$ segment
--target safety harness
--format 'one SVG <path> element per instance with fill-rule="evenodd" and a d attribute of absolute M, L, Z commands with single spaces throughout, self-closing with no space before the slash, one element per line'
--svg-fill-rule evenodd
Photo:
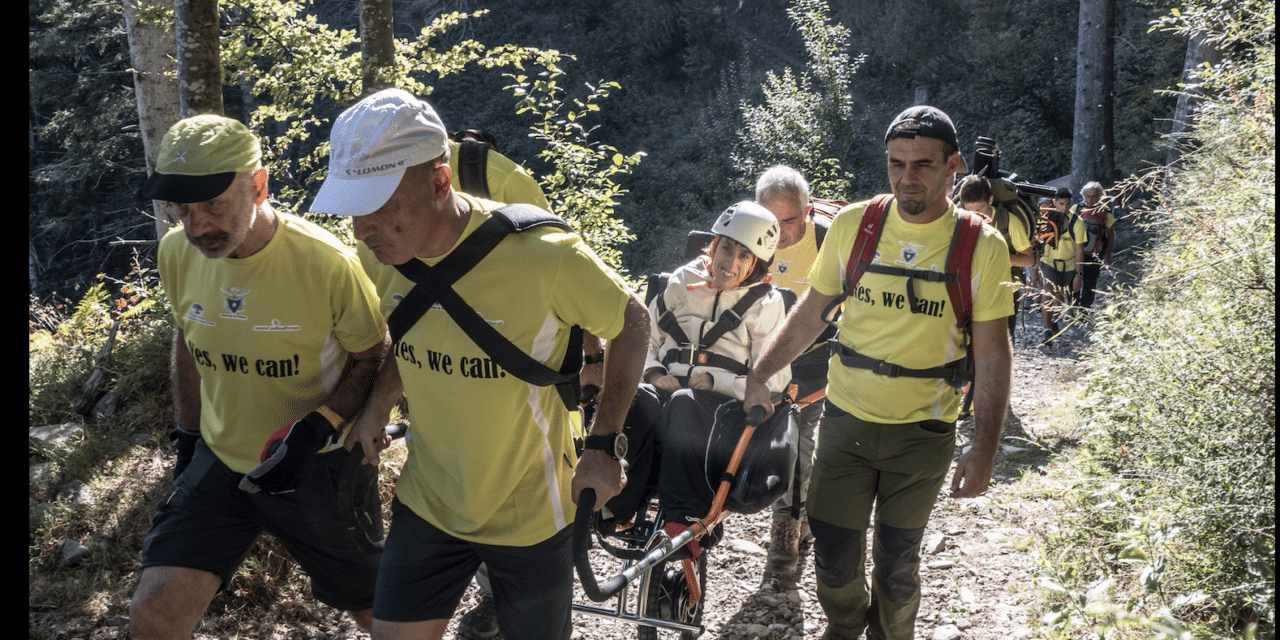
<path fill-rule="evenodd" d="M 510 233 L 521 233 L 543 226 L 551 226 L 565 230 L 570 229 L 565 221 L 533 205 L 512 204 L 493 211 L 490 218 L 481 225 L 434 268 L 415 258 L 395 267 L 415 285 L 386 320 L 393 341 L 398 343 L 434 303 L 440 304 L 458 326 L 503 370 L 526 382 L 539 386 L 555 386 L 566 406 L 572 410 L 578 408 L 578 375 L 582 358 L 582 329 L 576 325 L 572 327 L 567 351 L 559 371 L 553 370 L 522 351 L 503 336 L 466 303 L 452 288 L 453 284 L 477 265 Z"/>
<path fill-rule="evenodd" d="M 679 362 L 695 366 L 713 366 L 745 377 L 749 370 L 747 364 L 709 350 L 720 338 L 740 325 L 747 311 L 774 287 L 768 283 L 760 283 L 752 286 L 734 306 L 722 313 L 715 323 L 695 341 L 689 338 L 665 304 L 665 290 L 656 297 L 658 316 L 657 325 L 676 342 L 678 347 L 668 350 L 661 360 L 664 366 Z"/>
<path fill-rule="evenodd" d="M 894 377 L 939 378 L 958 388 L 973 379 L 972 332 L 972 260 L 983 223 L 981 216 L 961 209 L 948 252 L 945 272 L 894 267 L 873 262 L 893 195 L 883 194 L 873 199 L 865 211 L 844 276 L 844 291 L 824 310 L 824 319 L 848 297 L 855 292 L 862 275 L 868 272 L 907 278 L 907 297 L 913 309 L 918 305 L 913 283 L 916 279 L 945 283 L 958 324 L 965 336 L 966 356 L 938 367 L 913 369 L 863 355 L 834 338 L 830 341 L 844 366 L 869 370 L 879 375 Z"/>

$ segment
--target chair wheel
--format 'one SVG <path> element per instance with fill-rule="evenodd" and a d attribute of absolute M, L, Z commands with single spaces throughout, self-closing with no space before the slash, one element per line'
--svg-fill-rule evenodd
<path fill-rule="evenodd" d="M 697 603 L 691 600 L 688 584 L 683 573 L 683 561 L 669 561 L 653 568 L 649 585 L 648 607 L 646 613 L 651 617 L 700 627 L 703 605 L 706 599 L 706 590 L 707 555 L 704 551 L 695 561 L 699 584 L 703 596 Z M 659 637 L 655 628 L 642 625 L 638 626 L 638 637 L 642 640 L 654 640 Z M 681 640 L 694 640 L 702 634 L 694 632 L 682 632 L 680 636 Z"/>

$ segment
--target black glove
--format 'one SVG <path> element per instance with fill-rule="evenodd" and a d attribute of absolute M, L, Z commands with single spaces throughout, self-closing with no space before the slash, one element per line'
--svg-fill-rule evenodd
<path fill-rule="evenodd" d="M 260 456 L 262 463 L 242 479 L 239 488 L 253 494 L 263 489 L 274 494 L 293 491 L 297 488 L 313 455 L 338 434 L 326 418 L 317 412 L 311 412 L 301 420 L 282 427 L 268 439 Z"/>
<path fill-rule="evenodd" d="M 173 471 L 175 480 L 180 476 L 190 463 L 194 455 L 196 444 L 201 437 L 200 433 L 183 430 L 178 424 L 169 435 L 169 439 L 176 449 L 177 456 Z"/>

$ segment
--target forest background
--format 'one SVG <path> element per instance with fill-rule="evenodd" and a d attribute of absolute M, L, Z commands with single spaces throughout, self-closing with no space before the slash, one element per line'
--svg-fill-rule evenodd
<path fill-rule="evenodd" d="M 744 105 L 760 105 L 771 73 L 795 83 L 809 70 L 810 56 L 784 0 L 626 2 L 621 0 L 574 0 L 552 3 L 521 0 L 494 2 L 420 0 L 394 3 L 396 37 L 412 42 L 442 12 L 490 9 L 434 36 L 429 46 L 441 51 L 472 39 L 490 46 L 509 43 L 572 55 L 560 62 L 565 102 L 589 95 L 586 84 L 619 83 L 591 115 L 591 137 L 627 154 L 648 154 L 619 184 L 629 192 L 616 200 L 618 216 L 635 233 L 620 263 L 634 276 L 672 267 L 687 230 L 704 227 L 729 204 L 752 195 L 751 186 L 765 160 L 743 150 Z M 1078 3 L 1052 0 L 939 0 L 923 11 L 913 3 L 831 2 L 830 20 L 847 28 L 843 105 L 838 130 L 811 137 L 813 150 L 840 160 L 841 181 L 817 196 L 858 201 L 885 190 L 881 141 L 886 123 L 905 106 L 924 102 L 943 108 L 956 122 L 964 154 L 971 158 L 977 136 L 993 137 L 1003 152 L 1002 167 L 1031 182 L 1048 182 L 1071 173 Z M 29 140 L 29 256 L 32 294 L 44 300 L 55 291 L 72 298 L 100 272 L 119 276 L 129 270 L 135 246 L 109 241 L 155 239 L 137 190 L 146 175 L 124 21 L 117 3 L 90 4 L 32 0 L 31 20 Z M 1150 26 L 1173 5 L 1170 1 L 1116 2 L 1113 176 L 1080 176 L 1075 187 L 1095 178 L 1105 184 L 1163 163 L 1176 94 L 1187 46 L 1186 38 Z M 488 69 L 475 65 L 448 77 L 420 77 L 449 129 L 480 128 L 497 136 L 503 152 L 541 178 L 552 170 L 538 155 L 545 143 L 529 135 L 537 114 L 518 113 L 510 66 Z M 273 98 L 260 88 L 267 76 L 309 64 L 284 43 L 274 53 L 258 53 L 259 70 L 228 68 L 224 97 L 226 114 L 248 122 L 252 112 L 273 108 Z M 288 21 L 305 36 L 308 16 L 325 28 L 308 30 L 317 37 L 359 27 L 358 4 L 343 0 L 319 0 L 313 3 L 277 3 L 302 10 Z M 234 47 L 263 46 L 245 25 L 268 21 L 276 3 L 223 2 L 224 59 Z M 298 156 L 327 141 L 329 124 L 346 105 L 322 98 L 313 105 L 302 141 L 273 151 Z M 296 165 L 289 173 L 274 172 L 272 191 L 304 213 L 322 175 Z M 299 123 L 260 126 L 268 145 Z M 791 122 L 790 127 L 827 127 L 831 124 Z M 830 87 L 815 85 L 814 95 L 832 94 Z"/>
<path fill-rule="evenodd" d="M 468 67 L 456 75 L 420 79 L 449 126 L 489 129 L 507 153 L 546 181 L 584 171 L 602 191 L 592 205 L 615 211 L 628 229 L 603 232 L 617 262 L 634 276 L 672 267 L 687 230 L 704 227 L 728 204 L 747 197 L 760 167 L 776 160 L 762 141 L 811 164 L 819 195 L 854 200 L 885 191 L 881 140 L 885 123 L 905 106 L 921 101 L 941 107 L 956 120 L 966 158 L 978 135 L 994 137 L 1003 151 L 1002 166 L 1033 182 L 1118 181 L 1145 203 L 1122 208 L 1118 226 L 1127 263 L 1106 309 L 1097 312 L 1060 427 L 1071 434 L 1069 451 L 1052 451 L 1071 472 L 1047 484 L 1021 478 L 1022 491 L 1056 501 L 1055 534 L 1035 543 L 1040 560 L 1036 613 L 1042 637 L 1275 637 L 1275 235 L 1274 4 L 1260 0 L 1173 3 L 1116 1 L 1113 176 L 1070 176 L 1074 137 L 1078 4 L 1045 0 L 940 0 L 919 8 L 881 1 L 832 3 L 829 29 L 788 14 L 786 2 L 536 2 L 511 0 L 476 18 L 436 22 L 442 11 L 484 9 L 474 2 L 397 2 L 397 37 L 423 45 L 421 56 L 476 40 L 552 49 L 575 56 L 527 59 L 528 69 Z M 152 264 L 155 226 L 136 193 L 146 174 L 121 5 L 31 1 L 29 92 L 30 423 L 72 428 L 73 437 L 52 445 L 32 434 L 29 566 L 32 637 L 61 637 L 46 622 L 78 616 L 101 628 L 127 610 L 128 589 L 151 505 L 166 485 L 171 452 L 161 444 L 172 422 L 167 375 L 170 327 Z M 224 2 L 223 27 L 230 34 L 258 20 L 288 29 L 222 43 L 233 61 L 223 93 L 227 114 L 251 121 L 304 91 L 284 84 L 271 94 L 251 91 L 258 82 L 287 77 L 306 61 L 289 50 L 356 26 L 354 2 Z M 321 174 L 304 162 L 322 147 L 343 100 L 325 98 L 299 125 L 259 124 L 281 168 L 271 187 L 289 206 L 304 212 Z M 305 590 L 267 551 L 258 553 L 227 610 L 269 611 Z M 563 124 L 593 150 L 619 150 L 586 169 L 547 151 L 548 132 Z M 1181 141 L 1179 164 L 1165 168 L 1175 104 L 1193 85 L 1201 90 L 1194 132 Z M 1220 53 L 1183 82 L 1182 70 L 1198 38 Z M 848 116 L 792 122 L 779 114 L 820 112 L 819 106 Z M 802 88 L 819 76 L 848 87 L 848 94 Z M 813 145 L 784 150 L 781 142 L 807 138 Z M 769 130 L 780 122 L 799 131 Z"/>

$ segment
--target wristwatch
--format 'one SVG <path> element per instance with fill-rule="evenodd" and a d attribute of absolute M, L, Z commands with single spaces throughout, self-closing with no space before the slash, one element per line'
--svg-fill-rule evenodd
<path fill-rule="evenodd" d="M 593 364 L 602 363 L 604 360 L 604 352 L 602 351 L 595 354 L 591 354 L 584 356 L 583 360 L 584 364 Z"/>
<path fill-rule="evenodd" d="M 615 434 L 591 436 L 589 435 L 585 438 L 584 445 L 584 450 L 602 450 L 609 454 L 614 460 L 622 460 L 628 451 L 628 440 L 625 434 L 620 432 Z"/>

